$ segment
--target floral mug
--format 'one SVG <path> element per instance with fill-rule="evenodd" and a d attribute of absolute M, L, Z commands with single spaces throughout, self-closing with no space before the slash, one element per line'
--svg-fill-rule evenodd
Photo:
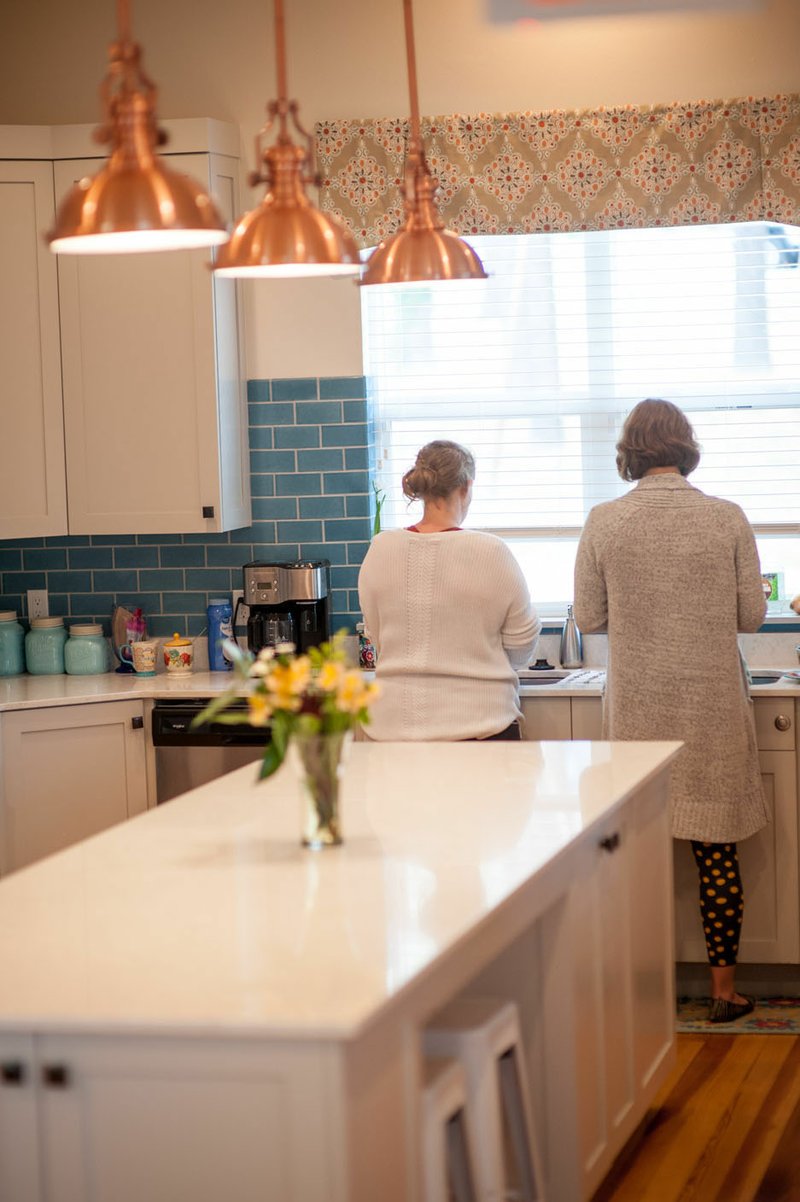
<path fill-rule="evenodd" d="M 171 640 L 164 641 L 163 648 L 163 656 L 167 671 L 171 673 L 191 673 L 193 666 L 193 640 L 180 636 L 176 631 Z"/>

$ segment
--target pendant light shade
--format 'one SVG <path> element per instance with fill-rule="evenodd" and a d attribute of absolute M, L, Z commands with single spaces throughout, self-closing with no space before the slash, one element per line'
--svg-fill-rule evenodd
<path fill-rule="evenodd" d="M 94 134 L 97 141 L 111 145 L 108 161 L 96 175 L 80 180 L 65 196 L 57 210 L 54 228 L 46 237 L 53 252 L 75 254 L 126 253 L 212 246 L 226 241 L 226 226 L 213 201 L 196 181 L 167 165 L 155 148 L 166 143 L 166 134 L 158 127 L 155 112 L 156 89 L 141 67 L 141 49 L 130 37 L 127 0 L 118 0 L 119 38 L 109 49 L 109 68 L 100 90 L 106 119 Z"/>
<path fill-rule="evenodd" d="M 266 183 L 266 192 L 260 204 L 235 222 L 230 240 L 219 250 L 214 268 L 216 275 L 251 278 L 357 275 L 362 267 L 354 238 L 343 223 L 313 205 L 306 194 L 306 185 L 320 182 L 314 167 L 312 139 L 298 119 L 296 102 L 287 99 L 283 0 L 275 0 L 275 31 L 278 87 L 278 98 L 267 105 L 267 122 L 256 138 L 256 169 L 250 176 L 250 186 Z M 289 119 L 305 145 L 293 143 L 289 133 Z M 276 143 L 265 148 L 264 139 L 277 124 Z"/>
<path fill-rule="evenodd" d="M 438 186 L 426 162 L 421 135 L 417 89 L 415 52 L 411 0 L 403 0 L 411 115 L 411 126 L 402 191 L 404 199 L 404 222 L 401 229 L 380 242 L 368 260 L 361 282 L 362 286 L 374 285 L 416 283 L 451 280 L 486 279 L 487 275 L 479 257 L 471 247 L 453 231 L 446 229 L 436 204 L 435 196 Z"/>

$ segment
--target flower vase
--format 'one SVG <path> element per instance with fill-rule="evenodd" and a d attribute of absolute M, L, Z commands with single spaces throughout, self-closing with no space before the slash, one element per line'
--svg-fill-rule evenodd
<path fill-rule="evenodd" d="M 288 753 L 301 784 L 302 800 L 302 845 L 315 850 L 340 845 L 342 841 L 339 801 L 340 782 L 345 750 L 353 737 L 348 730 L 334 733 L 294 734 L 289 744 Z"/>

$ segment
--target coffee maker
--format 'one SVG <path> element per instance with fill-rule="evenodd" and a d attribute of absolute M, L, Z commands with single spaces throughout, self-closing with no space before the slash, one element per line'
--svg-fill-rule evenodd
<path fill-rule="evenodd" d="M 255 654 L 265 647 L 292 642 L 300 654 L 329 639 L 331 635 L 330 592 L 330 565 L 328 560 L 313 562 L 275 562 L 252 561 L 243 566 L 243 601 L 249 608 L 247 627 L 247 646 Z"/>

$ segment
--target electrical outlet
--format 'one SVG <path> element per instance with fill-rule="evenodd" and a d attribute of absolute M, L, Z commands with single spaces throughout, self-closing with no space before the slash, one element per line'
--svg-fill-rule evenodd
<path fill-rule="evenodd" d="M 240 628 L 247 623 L 249 616 L 249 607 L 243 602 L 244 590 L 240 589 L 232 590 L 232 597 L 233 615 L 236 621 L 236 625 Z M 237 602 L 242 601 L 237 614 Z"/>
<path fill-rule="evenodd" d="M 48 593 L 46 589 L 28 589 L 27 594 L 28 618 L 39 618 L 49 616 L 49 610 Z"/>

